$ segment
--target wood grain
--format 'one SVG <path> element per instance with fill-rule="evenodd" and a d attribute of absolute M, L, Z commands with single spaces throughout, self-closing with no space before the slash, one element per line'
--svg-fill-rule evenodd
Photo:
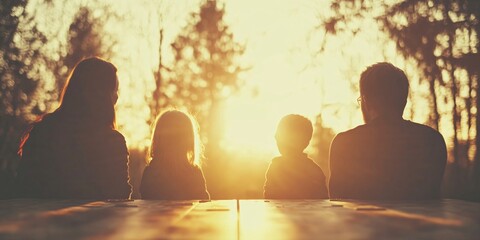
<path fill-rule="evenodd" d="M 480 203 L 467 202 L 458 200 L 448 200 L 417 202 L 375 202 L 312 200 L 238 200 L 194 201 L 151 201 L 143 200 L 125 201 L 119 200 L 103 201 L 55 200 L 23 199 L 0 200 L 0 239 L 320 239 L 480 239 Z"/>

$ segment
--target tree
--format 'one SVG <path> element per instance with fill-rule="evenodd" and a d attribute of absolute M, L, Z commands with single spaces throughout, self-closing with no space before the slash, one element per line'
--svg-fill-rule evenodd
<path fill-rule="evenodd" d="M 238 90 L 241 83 L 238 76 L 243 69 L 238 62 L 238 57 L 244 53 L 244 47 L 235 41 L 233 34 L 223 19 L 225 11 L 223 6 L 219 6 L 215 0 L 207 0 L 201 5 L 198 13 L 192 13 L 188 24 L 172 44 L 175 60 L 172 70 L 173 75 L 170 80 L 170 84 L 175 84 L 176 101 L 173 103 L 180 106 L 188 106 L 196 116 L 202 128 L 207 129 L 211 126 L 215 126 L 215 129 L 207 130 L 210 143 L 215 139 L 221 131 L 218 120 L 221 102 L 234 91 Z"/>
<path fill-rule="evenodd" d="M 162 108 L 167 105 L 168 97 L 163 92 L 163 82 L 164 80 L 163 73 L 166 69 L 165 65 L 163 60 L 162 49 L 164 38 L 164 30 L 162 27 L 159 31 L 159 39 L 158 64 L 157 68 L 154 72 L 155 87 L 152 94 L 152 98 L 149 104 L 150 109 L 151 113 L 150 115 L 149 124 L 152 125 L 155 120 L 155 118 L 159 115 Z"/>
<path fill-rule="evenodd" d="M 44 60 L 41 53 L 41 49 L 46 40 L 45 36 L 37 29 L 36 25 L 31 16 L 26 10 L 28 0 L 4 0 L 0 6 L 0 154 L 1 174 L 3 179 L 4 170 L 16 161 L 19 141 L 29 122 L 42 112 L 43 107 L 37 91 L 39 84 L 39 71 L 38 64 Z"/>
<path fill-rule="evenodd" d="M 205 155 L 208 159 L 208 164 L 205 170 L 207 181 L 214 183 L 208 187 L 212 196 L 223 192 L 226 187 L 221 182 L 227 162 L 220 160 L 226 157 L 221 155 L 220 139 L 223 133 L 222 108 L 222 102 L 232 93 L 238 90 L 242 83 L 239 78 L 239 74 L 244 70 L 238 61 L 244 50 L 244 46 L 236 42 L 233 34 L 223 19 L 225 12 L 224 6 L 219 6 L 215 0 L 207 0 L 202 3 L 198 12 L 192 13 L 188 24 L 171 45 L 174 53 L 174 61 L 166 88 L 165 93 L 172 105 L 187 107 L 196 117 L 200 126 L 201 135 L 206 143 Z"/>
<path fill-rule="evenodd" d="M 453 132 L 452 140 L 453 144 L 452 153 L 452 181 L 459 181 L 450 190 L 457 190 L 459 185 L 467 185 L 467 174 L 461 169 L 469 169 L 468 165 L 473 161 L 474 165 L 478 165 L 478 150 L 473 160 L 469 157 L 472 125 L 475 121 L 472 109 L 472 103 L 474 93 L 479 92 L 478 81 L 478 73 L 480 65 L 480 57 L 474 43 L 479 41 L 478 34 L 480 4 L 476 1 L 459 0 L 455 1 L 439 1 L 434 3 L 426 1 L 413 2 L 409 1 L 393 6 L 386 14 L 394 14 L 401 17 L 406 17 L 409 23 L 407 26 L 399 26 L 393 19 L 384 17 L 383 21 L 391 36 L 399 44 L 401 52 L 414 58 L 421 68 L 429 83 L 434 105 L 433 110 L 436 122 L 440 120 L 437 96 L 441 96 L 450 108 L 449 118 Z M 466 193 L 456 192 L 455 195 L 462 195 Z M 425 8 L 425 13 L 422 14 L 421 8 Z M 480 120 L 478 113 L 476 120 Z M 463 143 L 466 147 L 459 146 Z M 463 147 L 465 151 L 461 151 Z"/>
<path fill-rule="evenodd" d="M 60 61 L 54 65 L 57 81 L 57 90 L 61 91 L 70 72 L 79 61 L 85 58 L 95 56 L 108 59 L 112 54 L 112 49 L 116 42 L 107 42 L 105 36 L 102 35 L 103 31 L 103 27 L 102 23 L 104 19 L 93 16 L 92 11 L 87 7 L 81 6 L 75 15 L 73 20 L 68 30 L 66 52 Z M 103 16 L 109 16 L 109 14 L 104 14 Z"/>
<path fill-rule="evenodd" d="M 407 0 L 390 3 L 368 0 L 343 0 L 333 2 L 331 6 L 334 14 L 324 22 L 325 31 L 330 34 L 335 34 L 339 31 L 347 30 L 348 23 L 371 17 L 375 18 L 384 32 L 395 42 L 399 53 L 407 60 L 413 62 L 428 86 L 431 106 L 430 118 L 428 124 L 437 129 L 452 129 L 452 135 L 445 138 L 451 139 L 452 147 L 451 153 L 453 188 L 455 197 L 469 195 L 468 190 L 460 190 L 468 188 L 466 169 L 472 168 L 471 180 L 472 192 L 480 192 L 480 137 L 477 133 L 480 129 L 480 114 L 476 114 L 480 108 L 480 98 L 477 93 L 480 93 L 479 74 L 480 65 L 479 40 L 480 2 L 473 0 L 434 1 L 426 0 Z M 450 122 L 450 126 L 442 125 L 445 121 Z M 348 29 L 348 31 L 361 31 L 361 29 Z"/>
<path fill-rule="evenodd" d="M 152 93 L 151 99 L 149 102 L 149 106 L 151 114 L 148 122 L 151 126 L 156 118 L 161 112 L 163 108 L 169 105 L 169 97 L 165 92 L 165 83 L 167 79 L 166 75 L 172 70 L 168 67 L 163 58 L 164 54 L 165 31 L 165 23 L 167 16 L 167 12 L 171 11 L 171 5 L 166 5 L 164 1 L 157 10 L 157 20 L 159 25 L 158 50 L 158 61 L 157 68 L 153 71 L 154 77 L 155 87 Z"/>

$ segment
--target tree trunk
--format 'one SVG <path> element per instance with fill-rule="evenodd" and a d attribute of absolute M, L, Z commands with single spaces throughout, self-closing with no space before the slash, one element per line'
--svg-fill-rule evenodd
<path fill-rule="evenodd" d="M 160 29 L 159 34 L 159 42 L 158 57 L 159 63 L 158 61 L 158 66 L 155 77 L 155 88 L 152 95 L 151 110 L 151 117 L 150 124 L 152 124 L 153 123 L 160 112 L 161 108 L 163 107 L 161 102 L 162 100 L 162 96 L 163 96 L 161 87 L 163 83 L 162 82 L 163 78 L 162 73 L 163 67 L 162 50 L 163 40 L 164 36 L 163 29 Z"/>
<path fill-rule="evenodd" d="M 439 130 L 439 126 L 440 116 L 438 108 L 437 96 L 435 88 L 435 84 L 436 80 L 435 79 L 431 79 L 429 82 L 429 87 L 430 93 L 432 97 L 433 110 L 433 115 L 431 118 L 433 126 L 436 130 Z"/>

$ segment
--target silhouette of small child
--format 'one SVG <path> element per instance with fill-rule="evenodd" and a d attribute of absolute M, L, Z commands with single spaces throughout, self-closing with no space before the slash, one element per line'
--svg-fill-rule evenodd
<path fill-rule="evenodd" d="M 140 190 L 143 199 L 183 200 L 200 199 L 208 199 L 210 198 L 202 171 L 200 167 L 200 151 L 198 135 L 196 132 L 195 123 L 192 117 L 183 112 L 174 110 L 168 111 L 160 115 L 156 122 L 150 149 L 150 155 L 151 161 L 144 171 L 141 183 Z"/>
<path fill-rule="evenodd" d="M 313 132 L 312 123 L 306 118 L 300 115 L 291 114 L 282 118 L 278 125 L 275 137 L 277 145 L 281 156 L 277 157 L 272 160 L 266 173 L 266 179 L 264 187 L 264 197 L 271 199 L 299 199 L 328 198 L 324 173 L 318 165 L 304 153 L 304 149 L 309 145 Z"/>

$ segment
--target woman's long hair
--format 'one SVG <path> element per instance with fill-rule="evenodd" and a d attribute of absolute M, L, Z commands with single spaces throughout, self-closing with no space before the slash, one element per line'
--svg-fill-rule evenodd
<path fill-rule="evenodd" d="M 96 57 L 92 57 L 83 60 L 78 63 L 73 70 L 62 92 L 60 105 L 55 111 L 55 113 L 65 118 L 80 120 L 84 124 L 89 126 L 102 127 L 107 126 L 115 129 L 115 112 L 114 107 L 117 96 L 118 85 L 116 72 L 117 70 L 113 64 Z"/>
<path fill-rule="evenodd" d="M 114 108 L 117 98 L 118 83 L 117 81 L 116 68 L 113 64 L 96 57 L 81 60 L 75 67 L 71 73 L 66 83 L 61 96 L 60 105 L 53 113 L 47 114 L 39 119 L 36 124 L 44 121 L 48 119 L 55 119 L 55 126 L 59 123 L 68 125 L 83 126 L 92 129 L 96 129 L 105 127 L 115 129 L 115 112 Z M 32 129 L 31 127 L 22 139 L 18 153 L 22 155 L 23 148 L 29 137 L 29 133 Z"/>
<path fill-rule="evenodd" d="M 198 126 L 192 116 L 184 112 L 175 110 L 170 110 L 160 114 L 156 121 L 151 140 L 152 140 L 149 152 L 150 165 L 161 165 L 166 167 L 171 166 L 201 166 L 201 146 L 198 134 Z M 185 158 L 186 162 L 177 162 L 184 160 Z"/>

